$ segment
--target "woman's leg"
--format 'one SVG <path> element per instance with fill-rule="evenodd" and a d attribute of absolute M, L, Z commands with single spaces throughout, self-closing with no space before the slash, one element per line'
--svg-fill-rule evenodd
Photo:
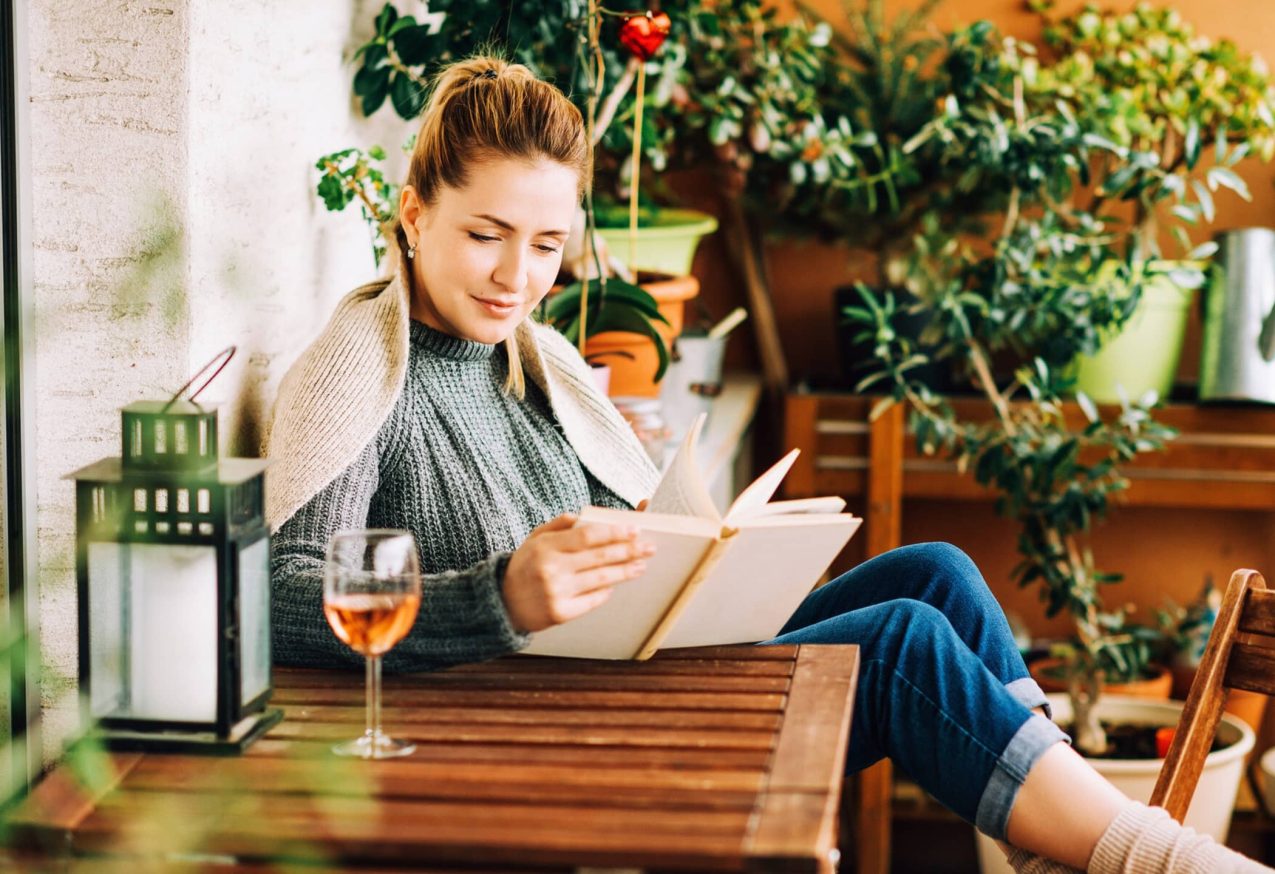
<path fill-rule="evenodd" d="M 1002 610 L 973 561 L 961 549 L 946 543 L 923 543 L 898 548 L 868 560 L 811 593 L 788 620 L 780 635 L 856 610 L 898 599 L 918 601 L 939 609 L 962 642 L 970 649 L 1019 702 L 1030 709 L 1040 707 L 1049 714 L 1044 693 L 1030 676 L 1020 654 Z"/>
<path fill-rule="evenodd" d="M 1005 839 L 1012 802 L 1029 771 L 1045 750 L 1065 737 L 1056 726 L 1020 703 L 957 635 L 949 622 L 936 608 L 915 600 L 894 600 L 842 613 L 781 635 L 768 643 L 852 643 L 861 646 L 860 669 L 846 771 L 860 770 L 886 755 L 940 801 L 994 838 Z"/>
<path fill-rule="evenodd" d="M 1024 707 L 961 640 L 939 610 L 917 601 L 897 600 L 846 613 L 785 633 L 768 644 L 858 644 L 862 651 L 847 766 L 850 773 L 888 755 L 932 795 L 992 837 L 1021 847 L 1010 858 L 1021 871 L 1057 871 L 1030 855 L 1035 853 L 1095 874 L 1118 874 L 1135 870 L 1199 874 L 1206 871 L 1259 872 L 1269 870 L 1175 823 L 1160 808 L 1149 808 L 1128 800 L 1064 743 L 1062 732 L 1044 717 Z"/>

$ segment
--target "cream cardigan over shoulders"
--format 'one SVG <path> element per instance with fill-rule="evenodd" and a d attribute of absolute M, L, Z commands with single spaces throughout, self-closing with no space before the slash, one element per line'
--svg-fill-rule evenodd
<path fill-rule="evenodd" d="M 408 364 L 409 302 L 402 266 L 393 278 L 360 286 L 342 299 L 321 335 L 302 353 L 281 382 L 265 452 L 272 462 L 266 476 L 266 518 L 272 533 L 349 466 L 378 433 L 403 389 Z M 589 369 L 572 344 L 552 328 L 527 320 L 515 330 L 524 373 L 543 390 L 561 429 L 583 465 L 601 482 L 632 505 L 651 496 L 659 475 L 625 420 L 594 384 Z"/>

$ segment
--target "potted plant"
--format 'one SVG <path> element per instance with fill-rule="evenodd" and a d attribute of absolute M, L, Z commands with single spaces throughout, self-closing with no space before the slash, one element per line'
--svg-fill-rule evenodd
<path fill-rule="evenodd" d="M 1128 12 L 1103 11 L 1089 3 L 1077 14 L 1054 16 L 1054 0 L 1035 0 L 1031 5 L 1042 17 L 1045 43 L 1054 59 L 1040 73 L 1051 78 L 1059 97 L 1087 129 L 1139 157 L 1137 161 L 1094 166 L 1087 212 L 1097 216 L 1108 202 L 1122 201 L 1129 207 L 1119 216 L 1102 216 L 1107 227 L 1127 240 L 1138 261 L 1160 258 L 1159 233 L 1167 225 L 1189 260 L 1161 262 L 1158 279 L 1145 284 L 1136 314 L 1094 354 L 1080 357 L 1077 387 L 1099 401 L 1117 401 L 1120 387 L 1131 397 L 1152 389 L 1166 397 L 1177 368 L 1192 291 L 1201 284 L 1200 263 L 1193 261 L 1215 251 L 1212 242 L 1193 250 L 1186 227 L 1214 220 L 1214 193 L 1225 188 L 1249 200 L 1248 186 L 1234 168 L 1243 157 L 1253 154 L 1268 162 L 1275 153 L 1275 90 L 1263 64 L 1228 40 L 1203 37 L 1176 10 L 1140 3 Z"/>
<path fill-rule="evenodd" d="M 1077 749 L 1090 756 L 1108 755 L 1111 740 L 1104 725 L 1111 704 L 1099 704 L 1103 681 L 1139 677 L 1155 648 L 1156 631 L 1130 622 L 1129 607 L 1105 604 L 1104 590 L 1121 578 L 1098 567 L 1087 536 L 1095 520 L 1107 515 L 1113 497 L 1127 485 L 1119 466 L 1161 447 L 1174 433 L 1154 419 L 1155 396 L 1126 400 L 1115 410 L 1102 411 L 1082 392 L 1071 410 L 1062 401 L 1074 388 L 1068 365 L 1079 355 L 1096 352 L 1105 336 L 1129 321 L 1143 287 L 1162 269 L 1143 259 L 1103 217 L 1076 203 L 1098 166 L 1105 179 L 1142 177 L 1142 187 L 1121 184 L 1112 197 L 1133 199 L 1170 175 L 1150 156 L 1114 142 L 1065 101 L 1067 84 L 1038 58 L 1032 46 L 998 34 L 984 21 L 949 36 L 940 73 L 947 89 L 938 111 L 904 150 L 937 144 L 946 186 L 984 193 L 981 217 L 990 231 L 983 239 L 950 235 L 939 204 L 931 206 L 922 221 L 906 283 L 919 302 L 910 308 L 927 322 L 917 339 L 894 328 L 903 310 L 892 295 L 860 286 L 861 304 L 846 310 L 880 358 L 880 370 L 860 383 L 860 391 L 876 384 L 889 392 L 874 412 L 905 402 L 920 451 L 944 453 L 996 494 L 996 509 L 1017 525 L 1020 560 L 1012 575 L 1019 585 L 1037 587 L 1048 615 L 1069 614 L 1075 634 L 1057 653 L 1064 660 L 1071 728 Z M 915 374 L 935 358 L 954 362 L 988 404 L 987 416 L 964 417 Z M 1160 762 L 1152 759 L 1139 767 L 1155 772 Z M 1199 194 L 1176 193 L 1180 204 Z M 1163 718 L 1147 711 L 1149 724 Z"/>

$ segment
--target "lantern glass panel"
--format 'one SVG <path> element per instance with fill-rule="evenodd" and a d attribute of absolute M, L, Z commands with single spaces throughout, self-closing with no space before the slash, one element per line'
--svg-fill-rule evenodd
<path fill-rule="evenodd" d="M 93 716 L 183 722 L 215 722 L 217 713 L 218 645 L 217 554 L 213 546 L 113 543 L 90 543 L 88 561 L 90 597 L 90 645 L 94 658 L 90 680 Z M 103 673 L 97 673 L 100 657 Z"/>
<path fill-rule="evenodd" d="M 271 657 L 269 623 L 270 598 L 269 567 L 269 540 L 263 538 L 239 550 L 239 577 L 241 645 L 241 701 L 246 704 L 266 692 L 270 684 L 270 663 Z"/>

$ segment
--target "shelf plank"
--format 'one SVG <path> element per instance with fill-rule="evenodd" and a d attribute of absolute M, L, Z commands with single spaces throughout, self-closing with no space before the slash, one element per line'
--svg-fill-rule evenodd
<path fill-rule="evenodd" d="M 1257 510 L 1275 509 L 1275 408 L 1169 404 L 1159 410 L 1156 418 L 1180 432 L 1161 452 L 1146 453 L 1122 469 L 1131 486 L 1112 500 L 1123 506 Z M 840 394 L 793 392 L 787 397 L 787 443 L 803 450 L 803 466 L 786 483 L 785 496 L 794 498 L 828 494 L 850 496 L 866 494 L 872 462 L 867 416 L 877 397 Z M 902 458 L 903 498 L 990 502 L 996 493 L 977 484 L 970 475 L 959 473 L 954 462 L 940 456 L 924 456 L 908 436 Z M 968 420 L 991 419 L 991 405 L 971 397 L 950 400 L 957 415 Z M 1087 421 L 1075 402 L 1063 406 L 1069 426 L 1081 430 Z M 1101 406 L 1104 418 L 1118 412 L 1116 407 Z"/>

